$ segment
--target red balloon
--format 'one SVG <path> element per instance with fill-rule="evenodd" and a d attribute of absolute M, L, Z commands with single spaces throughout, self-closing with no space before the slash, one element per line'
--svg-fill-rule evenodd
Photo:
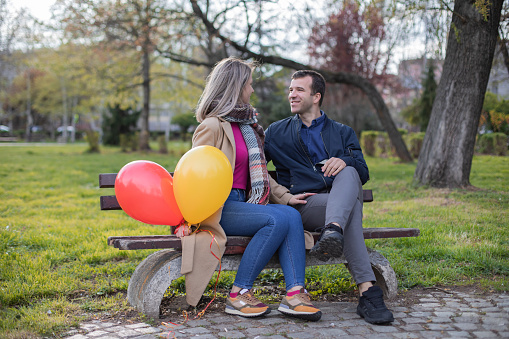
<path fill-rule="evenodd" d="M 173 179 L 170 173 L 164 168 L 158 164 L 150 161 L 138 160 L 127 164 L 118 172 L 115 182 L 115 193 L 120 206 L 130 216 L 135 219 L 148 224 L 161 225 L 169 225 L 174 226 L 179 224 L 184 219 L 176 202 L 173 189 Z"/>

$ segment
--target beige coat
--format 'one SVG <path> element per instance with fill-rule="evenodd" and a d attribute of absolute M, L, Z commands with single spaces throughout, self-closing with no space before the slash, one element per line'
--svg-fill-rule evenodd
<path fill-rule="evenodd" d="M 197 305 L 219 262 L 210 252 L 212 238 L 209 232 L 199 232 L 182 238 L 182 260 L 181 273 L 186 275 L 186 301 L 193 306 Z M 235 161 L 235 143 L 233 131 L 230 123 L 215 117 L 211 117 L 204 120 L 197 128 L 193 136 L 193 147 L 205 145 L 213 146 L 221 150 L 227 157 L 234 171 Z M 225 251 L 226 236 L 219 223 L 222 211 L 222 206 L 218 211 L 201 223 L 200 229 L 210 231 L 215 237 L 212 247 L 214 254 L 220 259 Z M 271 189 L 270 198 L 271 203 L 287 204 L 292 196 L 288 189 L 270 178 Z M 306 249 L 310 249 L 313 245 L 313 239 L 310 233 L 305 232 Z"/>

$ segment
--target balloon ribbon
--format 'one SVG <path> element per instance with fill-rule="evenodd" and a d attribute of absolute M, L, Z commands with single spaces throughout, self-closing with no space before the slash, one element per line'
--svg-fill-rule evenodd
<path fill-rule="evenodd" d="M 217 287 L 222 267 L 220 258 L 213 253 L 212 246 L 215 241 L 219 251 L 220 247 L 214 234 L 209 230 L 199 230 L 200 224 L 197 225 L 197 229 L 190 233 L 189 232 L 190 226 L 188 222 L 182 220 L 175 231 L 175 236 L 180 237 L 200 232 L 207 232 L 211 235 L 212 239 L 209 247 L 211 253 L 219 262 L 219 269 L 214 287 L 214 294 L 212 299 L 203 310 L 198 313 L 193 319 L 200 319 L 205 313 L 208 308 L 215 299 L 217 294 Z M 188 313 L 184 310 L 182 314 L 184 320 L 182 323 L 178 324 L 171 322 L 167 323 L 163 322 L 161 324 L 170 329 L 167 338 L 170 338 L 170 335 L 173 334 L 173 338 L 176 338 L 174 331 L 174 325 L 177 327 L 182 325 L 186 323 L 189 319 Z M 185 232 L 186 227 L 188 233 L 183 235 L 179 236 L 179 228 L 181 233 Z M 183 229 L 180 228 L 183 227 Z"/>

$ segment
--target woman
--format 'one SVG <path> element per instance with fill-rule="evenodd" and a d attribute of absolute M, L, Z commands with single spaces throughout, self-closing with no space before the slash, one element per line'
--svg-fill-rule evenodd
<path fill-rule="evenodd" d="M 233 173 L 233 188 L 221 211 L 220 224 L 227 236 L 252 236 L 241 260 L 233 286 L 226 302 L 226 313 L 247 317 L 261 316 L 270 313 L 270 308 L 258 300 L 251 291 L 254 281 L 273 255 L 277 253 L 284 274 L 287 292 L 278 309 L 282 313 L 302 319 L 316 321 L 321 318 L 321 311 L 312 305 L 308 293 L 304 288 L 305 270 L 305 243 L 301 216 L 295 209 L 287 205 L 303 204 L 309 194 L 291 195 L 286 188 L 277 184 L 268 174 L 263 149 L 263 128 L 257 124 L 255 110 L 249 103 L 250 97 L 254 91 L 252 87 L 252 73 L 254 65 L 236 58 L 227 58 L 218 63 L 208 77 L 205 89 L 199 101 L 196 111 L 197 120 L 200 124 L 193 135 L 193 146 L 210 145 L 218 148 L 224 152 L 232 165 Z M 279 204 L 268 204 L 269 199 Z"/>

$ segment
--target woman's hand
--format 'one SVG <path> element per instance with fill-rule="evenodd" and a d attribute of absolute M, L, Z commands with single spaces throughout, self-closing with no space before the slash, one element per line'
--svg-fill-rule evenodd
<path fill-rule="evenodd" d="M 307 202 L 305 199 L 310 196 L 317 194 L 315 193 L 303 193 L 301 194 L 293 195 L 291 199 L 289 200 L 288 205 L 292 205 L 302 204 L 306 204 Z"/>

